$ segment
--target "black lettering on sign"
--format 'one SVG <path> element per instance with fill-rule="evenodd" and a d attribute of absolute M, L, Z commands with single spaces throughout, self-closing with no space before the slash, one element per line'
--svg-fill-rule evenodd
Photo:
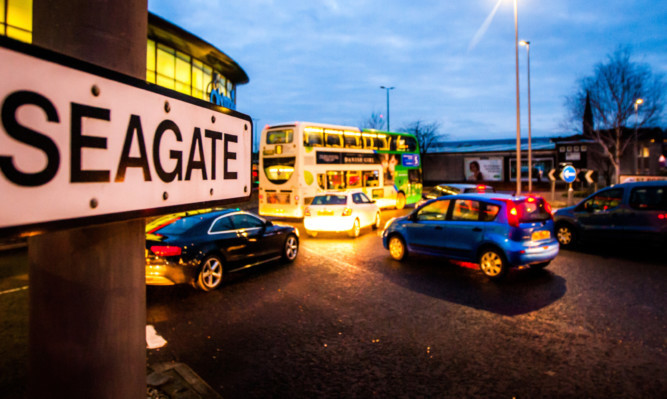
<path fill-rule="evenodd" d="M 54 178 L 58 171 L 60 159 L 59 151 L 55 143 L 47 136 L 19 124 L 16 118 L 16 112 L 22 105 L 33 105 L 41 108 L 46 113 L 47 121 L 59 123 L 59 116 L 53 104 L 45 97 L 37 93 L 28 91 L 18 91 L 8 95 L 2 106 L 1 115 L 2 123 L 7 134 L 18 141 L 43 151 L 47 158 L 46 167 L 41 171 L 33 173 L 25 173 L 18 170 L 14 165 L 12 156 L 0 156 L 0 169 L 9 181 L 20 186 L 33 187 L 46 184 Z"/>
<path fill-rule="evenodd" d="M 205 137 L 210 138 L 211 140 L 211 151 L 212 155 L 211 170 L 211 179 L 214 180 L 216 179 L 216 170 L 217 160 L 216 156 L 217 152 L 217 141 L 223 139 L 223 134 L 220 132 L 208 130 L 205 130 Z"/>
<path fill-rule="evenodd" d="M 228 160 L 232 159 L 236 159 L 236 152 L 230 152 L 228 148 L 228 142 L 238 143 L 238 139 L 236 135 L 224 134 L 224 154 L 223 173 L 223 177 L 226 181 L 226 179 L 237 179 L 237 172 L 232 172 L 228 171 Z"/>
<path fill-rule="evenodd" d="M 197 127 L 194 129 L 186 171 L 185 181 L 190 181 L 192 169 L 200 169 L 202 173 L 203 180 L 207 180 L 207 176 L 206 172 L 204 155 L 200 128 Z M 199 161 L 194 160 L 195 151 L 196 146 L 199 150 Z"/>
<path fill-rule="evenodd" d="M 82 170 L 82 148 L 88 148 L 107 149 L 107 139 L 104 137 L 90 136 L 83 135 L 82 130 L 82 122 L 83 118 L 90 118 L 107 121 L 110 121 L 110 110 L 75 103 L 71 103 L 71 121 L 70 156 L 70 180 L 72 183 L 105 182 L 110 182 L 110 171 L 106 170 Z"/>
<path fill-rule="evenodd" d="M 174 169 L 170 172 L 165 171 L 161 164 L 160 155 L 160 146 L 162 137 L 167 130 L 171 130 L 174 134 L 178 142 L 182 142 L 182 136 L 179 128 L 172 120 L 163 120 L 158 126 L 155 133 L 153 147 L 153 159 L 155 168 L 158 175 L 162 181 L 167 183 L 171 182 L 175 179 L 182 180 L 182 151 L 170 150 L 170 158 L 177 161 Z"/>
<path fill-rule="evenodd" d="M 122 152 L 115 179 L 115 182 L 123 182 L 124 180 L 126 171 L 128 167 L 138 167 L 142 168 L 144 179 L 144 181 L 150 181 L 152 180 L 151 176 L 143 132 L 140 116 L 136 115 L 131 115 L 126 134 Z M 140 155 L 139 157 L 130 157 L 130 152 L 133 138 L 136 131 L 137 143 L 139 149 Z"/>

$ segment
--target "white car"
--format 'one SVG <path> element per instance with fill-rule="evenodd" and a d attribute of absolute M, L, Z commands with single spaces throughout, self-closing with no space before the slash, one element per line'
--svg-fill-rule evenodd
<path fill-rule="evenodd" d="M 314 237 L 320 232 L 348 232 L 350 237 L 358 237 L 362 228 L 370 226 L 374 229 L 379 228 L 381 220 L 379 208 L 374 201 L 370 200 L 362 190 L 351 190 L 353 191 L 329 192 L 315 196 L 310 205 L 305 209 L 304 226 L 307 234 Z"/>

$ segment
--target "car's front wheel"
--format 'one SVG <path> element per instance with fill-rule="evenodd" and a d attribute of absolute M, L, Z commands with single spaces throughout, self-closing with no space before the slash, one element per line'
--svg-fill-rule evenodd
<path fill-rule="evenodd" d="M 379 212 L 378 212 L 375 217 L 374 222 L 372 226 L 372 229 L 375 230 L 379 229 L 379 228 L 381 224 L 381 217 Z"/>
<path fill-rule="evenodd" d="M 287 261 L 290 262 L 294 261 L 297 257 L 299 244 L 298 239 L 294 234 L 289 234 L 284 244 L 282 258 Z"/>
<path fill-rule="evenodd" d="M 197 278 L 196 283 L 196 287 L 204 291 L 211 291 L 219 287 L 223 279 L 223 264 L 221 260 L 218 256 L 209 256 L 202 262 L 200 271 Z"/>
<path fill-rule="evenodd" d="M 483 250 L 479 257 L 479 262 L 480 268 L 486 277 L 493 280 L 498 280 L 503 278 L 507 272 L 508 266 L 502 253 L 498 250 L 494 248 L 488 248 Z"/>
<path fill-rule="evenodd" d="M 353 238 L 355 238 L 359 236 L 360 234 L 360 229 L 361 231 L 359 219 L 355 219 L 353 226 L 348 233 L 349 236 Z"/>
<path fill-rule="evenodd" d="M 573 227 L 566 223 L 561 223 L 556 228 L 556 236 L 559 243 L 563 248 L 572 248 L 576 243 L 577 238 L 577 234 Z"/>
<path fill-rule="evenodd" d="M 404 241 L 399 235 L 394 235 L 390 237 L 388 245 L 390 253 L 393 259 L 400 261 L 404 259 L 407 255 L 408 251 L 406 245 Z"/>

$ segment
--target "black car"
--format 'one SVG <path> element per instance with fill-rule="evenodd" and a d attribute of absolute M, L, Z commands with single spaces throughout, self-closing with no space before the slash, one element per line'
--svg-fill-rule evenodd
<path fill-rule="evenodd" d="M 632 241 L 648 244 L 667 245 L 667 181 L 625 183 L 602 189 L 588 197 L 576 205 L 560 209 L 554 213 L 557 238 L 562 247 L 568 248 L 575 245 L 583 239 L 613 240 L 622 244 Z"/>
<path fill-rule="evenodd" d="M 225 274 L 270 261 L 282 259 L 289 262 L 293 261 L 298 254 L 299 234 L 295 227 L 275 224 L 250 213 L 236 209 L 213 209 L 169 215 L 148 223 L 146 230 L 146 284 L 151 285 L 169 285 L 189 283 L 204 291 L 212 291 L 221 285 Z"/>

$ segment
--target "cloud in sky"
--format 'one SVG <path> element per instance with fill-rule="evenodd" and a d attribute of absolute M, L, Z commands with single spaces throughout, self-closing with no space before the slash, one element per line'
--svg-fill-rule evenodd
<path fill-rule="evenodd" d="M 516 133 L 515 66 L 513 1 L 507 0 L 438 1 L 318 0 L 307 2 L 291 0 L 246 0 L 242 2 L 215 0 L 149 0 L 149 10 L 215 45 L 239 63 L 251 77 L 249 84 L 238 87 L 237 108 L 257 120 L 259 125 L 301 120 L 357 125 L 373 112 L 386 113 L 386 92 L 378 86 L 395 86 L 390 95 L 392 131 L 415 120 L 438 121 L 450 139 L 513 137 Z M 579 79 L 592 73 L 594 66 L 620 45 L 630 45 L 637 60 L 649 63 L 654 72 L 667 74 L 667 2 L 604 0 L 561 0 L 557 1 L 519 0 L 519 38 L 530 40 L 532 131 L 535 136 L 568 134 L 560 126 L 565 116 L 564 97 L 572 93 Z M 527 134 L 526 52 L 522 46 L 520 54 L 520 71 L 522 131 Z"/>

